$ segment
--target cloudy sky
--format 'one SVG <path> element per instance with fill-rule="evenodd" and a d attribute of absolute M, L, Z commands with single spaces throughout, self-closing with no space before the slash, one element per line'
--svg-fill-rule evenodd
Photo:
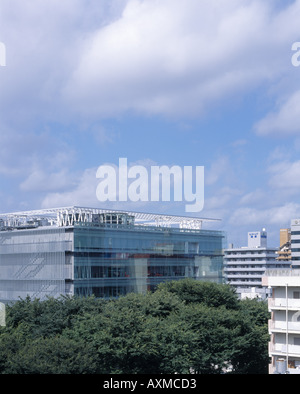
<path fill-rule="evenodd" d="M 300 41 L 300 0 L 36 0 L 0 0 L 0 40 L 6 48 L 6 66 L 0 69 L 0 212 L 77 205 L 185 215 L 185 202 L 99 202 L 95 191 L 100 180 L 96 178 L 97 168 L 104 164 L 118 166 L 119 158 L 127 158 L 129 165 L 158 166 L 205 166 L 205 208 L 194 216 L 222 219 L 215 224 L 208 223 L 205 227 L 226 230 L 228 241 L 238 246 L 246 245 L 247 232 L 267 228 L 270 244 L 278 246 L 280 228 L 288 227 L 292 218 L 300 217 L 300 68 L 292 65 L 293 44 Z"/>

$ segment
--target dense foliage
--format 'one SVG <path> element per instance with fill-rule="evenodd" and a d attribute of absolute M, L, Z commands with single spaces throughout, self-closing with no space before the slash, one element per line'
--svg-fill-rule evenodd
<path fill-rule="evenodd" d="M 106 301 L 93 298 L 62 297 L 58 299 L 49 298 L 45 301 L 27 298 L 7 307 L 6 327 L 0 328 L 0 374 L 72 374 L 135 373 L 139 374 L 160 373 L 199 373 L 214 374 L 225 373 L 268 373 L 268 331 L 267 327 L 268 313 L 266 303 L 255 300 L 238 300 L 233 290 L 227 285 L 222 285 L 206 282 L 198 282 L 189 279 L 160 284 L 155 292 L 144 294 L 130 294 L 119 299 Z"/>

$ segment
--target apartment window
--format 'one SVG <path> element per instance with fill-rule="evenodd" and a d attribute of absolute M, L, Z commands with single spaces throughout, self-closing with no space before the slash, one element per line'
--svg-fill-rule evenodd
<path fill-rule="evenodd" d="M 295 345 L 299 346 L 300 344 L 300 337 L 294 337 L 294 345 Z"/>
<path fill-rule="evenodd" d="M 293 294 L 293 298 L 296 299 L 300 299 L 300 291 L 294 291 Z"/>

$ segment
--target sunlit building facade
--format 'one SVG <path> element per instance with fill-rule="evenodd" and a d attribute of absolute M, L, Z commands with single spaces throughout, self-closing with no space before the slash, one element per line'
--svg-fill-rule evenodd
<path fill-rule="evenodd" d="M 220 231 L 206 230 L 202 228 L 203 219 L 174 216 L 103 210 L 94 208 L 69 207 L 53 209 L 5 214 L 0 215 L 0 301 L 8 302 L 27 297 L 44 299 L 48 296 L 73 295 L 83 296 L 94 295 L 100 298 L 114 298 L 132 292 L 142 293 L 154 289 L 161 282 L 186 278 L 211 281 L 219 283 L 223 282 L 223 250 L 225 234 Z"/>
<path fill-rule="evenodd" d="M 276 259 L 279 261 L 291 261 L 292 258 L 291 253 L 291 230 L 289 229 L 280 229 L 280 244 L 279 249 L 276 253 L 278 255 Z"/>
<path fill-rule="evenodd" d="M 270 290 L 266 287 L 262 286 L 261 280 L 266 269 L 273 268 L 283 268 L 291 266 L 289 260 L 277 259 L 277 248 L 267 246 L 267 233 L 264 228 L 262 231 L 248 232 L 248 246 L 239 248 L 234 248 L 232 246 L 224 251 L 224 272 L 226 280 L 231 286 L 235 288 L 237 293 L 240 298 L 268 298 Z"/>
<path fill-rule="evenodd" d="M 300 374 L 300 269 L 287 268 L 285 269 L 267 269 L 262 279 L 262 285 L 271 289 L 271 295 L 268 299 L 268 307 L 270 312 L 269 329 L 270 338 L 269 345 L 269 354 L 270 358 L 269 371 L 270 374 Z"/>

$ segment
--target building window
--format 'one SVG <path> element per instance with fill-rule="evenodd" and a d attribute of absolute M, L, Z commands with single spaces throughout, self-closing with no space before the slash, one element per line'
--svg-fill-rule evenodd
<path fill-rule="evenodd" d="M 294 291 L 293 294 L 293 298 L 295 299 L 299 299 L 300 297 L 300 291 Z"/>

